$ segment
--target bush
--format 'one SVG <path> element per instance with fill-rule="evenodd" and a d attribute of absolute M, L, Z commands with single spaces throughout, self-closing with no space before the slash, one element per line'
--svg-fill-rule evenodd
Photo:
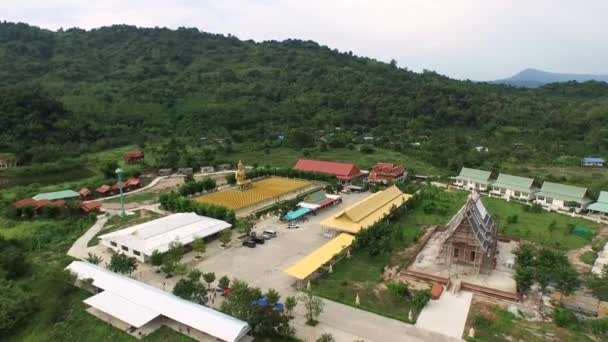
<path fill-rule="evenodd" d="M 554 309 L 553 317 L 553 321 L 557 326 L 566 328 L 571 329 L 576 329 L 580 328 L 580 324 L 577 317 L 571 310 L 562 307 L 558 307 Z"/>
<path fill-rule="evenodd" d="M 409 288 L 408 284 L 400 281 L 389 281 L 386 285 L 389 291 L 395 298 L 399 299 L 403 299 L 409 296 Z"/>
<path fill-rule="evenodd" d="M 604 317 L 604 318 L 593 320 L 588 321 L 589 326 L 593 334 L 598 335 L 603 335 L 608 333 L 608 317 Z"/>

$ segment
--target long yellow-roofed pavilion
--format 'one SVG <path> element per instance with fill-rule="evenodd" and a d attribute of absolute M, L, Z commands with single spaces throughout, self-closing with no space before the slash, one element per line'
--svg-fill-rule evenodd
<path fill-rule="evenodd" d="M 354 240 L 354 236 L 346 233 L 342 233 L 324 245 L 314 251 L 296 264 L 287 269 L 286 273 L 299 280 L 303 280 L 307 278 L 321 267 L 347 248 L 350 247 Z"/>
<path fill-rule="evenodd" d="M 329 218 L 322 221 L 321 225 L 326 232 L 345 232 L 355 234 L 361 230 L 373 225 L 387 215 L 394 209 L 400 207 L 410 199 L 411 195 L 403 193 L 397 186 L 392 186 L 383 191 L 379 191 L 363 200 Z"/>

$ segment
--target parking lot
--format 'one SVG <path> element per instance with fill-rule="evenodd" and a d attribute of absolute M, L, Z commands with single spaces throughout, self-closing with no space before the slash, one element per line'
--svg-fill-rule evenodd
<path fill-rule="evenodd" d="M 310 216 L 306 222 L 298 222 L 299 228 L 295 229 L 288 229 L 286 224 L 278 221 L 278 217 L 270 217 L 257 223 L 255 229 L 259 233 L 266 229 L 277 231 L 278 236 L 254 248 L 242 247 L 240 240 L 236 239 L 236 231 L 233 236 L 232 247 L 227 249 L 221 249 L 219 241 L 210 242 L 207 246 L 207 250 L 200 260 L 195 259 L 195 253 L 191 252 L 185 255 L 183 261 L 190 267 L 198 269 L 204 272 L 214 272 L 217 278 L 226 275 L 230 278 L 243 280 L 252 285 L 263 289 L 274 288 L 284 296 L 294 294 L 297 290 L 292 286 L 296 281 L 283 271 L 317 248 L 329 241 L 322 233 L 320 222 L 327 217 L 336 213 L 367 197 L 371 193 L 343 194 L 343 203 L 320 211 L 316 216 Z M 177 280 L 177 276 L 166 280 L 163 274 L 158 274 L 148 265 L 140 264 L 140 268 L 134 273 L 133 277 L 161 288 L 171 290 Z"/>

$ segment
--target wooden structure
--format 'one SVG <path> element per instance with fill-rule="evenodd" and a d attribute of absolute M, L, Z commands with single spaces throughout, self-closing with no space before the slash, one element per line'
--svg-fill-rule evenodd
<path fill-rule="evenodd" d="M 131 164 L 138 163 L 142 163 L 144 160 L 144 152 L 140 150 L 133 150 L 128 152 L 124 155 L 124 159 L 126 163 Z"/>
<path fill-rule="evenodd" d="M 495 223 L 483 205 L 479 193 L 473 192 L 465 204 L 453 218 L 449 222 L 446 230 L 442 235 L 443 240 L 440 255 L 444 258 L 445 264 L 449 267 L 455 263 L 466 264 L 471 266 L 475 269 L 477 273 L 490 273 L 495 266 L 495 258 L 497 246 L 497 228 Z"/>

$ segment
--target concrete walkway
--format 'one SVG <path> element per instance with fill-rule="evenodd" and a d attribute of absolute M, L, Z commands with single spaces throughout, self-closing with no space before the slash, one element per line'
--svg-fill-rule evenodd
<path fill-rule="evenodd" d="M 296 329 L 298 337 L 308 341 L 314 341 L 324 333 L 330 333 L 339 342 L 348 342 L 360 340 L 367 342 L 424 342 L 453 342 L 462 341 L 461 339 L 443 335 L 396 320 L 328 300 L 323 299 L 325 305 L 317 326 L 311 327 L 305 324 L 304 307 L 300 302 L 294 313 L 295 318 L 291 322 Z"/>
<path fill-rule="evenodd" d="M 111 215 L 105 214 L 102 215 L 98 215 L 95 224 L 90 228 L 79 238 L 75 242 L 71 247 L 67 253 L 68 255 L 78 259 L 84 259 L 88 256 L 87 253 L 87 246 L 89 242 L 104 226 Z"/>
<path fill-rule="evenodd" d="M 464 330 L 470 307 L 473 295 L 471 292 L 461 291 L 455 294 L 445 291 L 438 300 L 431 300 L 423 310 L 417 320 L 416 326 L 428 330 L 441 334 L 453 337 L 459 339 L 463 336 Z"/>

